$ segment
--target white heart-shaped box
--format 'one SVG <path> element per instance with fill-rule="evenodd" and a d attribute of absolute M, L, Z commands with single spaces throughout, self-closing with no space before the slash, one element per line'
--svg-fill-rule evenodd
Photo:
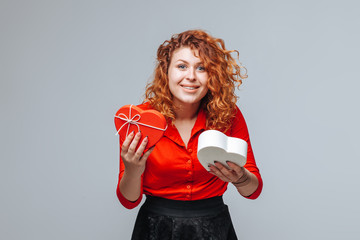
<path fill-rule="evenodd" d="M 215 130 L 206 130 L 200 134 L 198 141 L 198 146 L 197 155 L 198 159 L 204 168 L 208 171 L 210 170 L 208 166 L 210 164 L 214 164 L 214 161 L 220 162 L 226 167 L 230 168 L 225 161 L 230 161 L 235 163 L 240 166 L 244 166 L 246 162 L 248 145 L 247 142 L 239 138 L 231 137 L 226 136 L 225 134 L 219 131 Z"/>

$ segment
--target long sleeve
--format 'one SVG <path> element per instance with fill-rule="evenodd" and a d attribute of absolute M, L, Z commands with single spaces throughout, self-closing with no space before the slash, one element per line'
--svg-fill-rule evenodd
<path fill-rule="evenodd" d="M 119 171 L 118 182 L 117 186 L 116 191 L 117 196 L 120 202 L 124 207 L 128 209 L 132 209 L 139 205 L 142 199 L 143 192 L 143 188 L 141 184 L 141 191 L 140 196 L 135 202 L 127 200 L 123 195 L 120 190 L 120 182 L 122 177 L 124 173 L 125 167 L 121 158 L 121 155 L 120 157 L 120 167 Z M 121 150 L 121 144 L 120 146 L 120 152 Z M 119 144 L 120 142 L 120 137 L 119 139 Z"/>
<path fill-rule="evenodd" d="M 233 122 L 233 126 L 230 133 L 232 137 L 237 137 L 242 139 L 246 141 L 248 145 L 247 160 L 247 161 L 244 167 L 256 176 L 260 185 L 258 187 L 253 194 L 245 198 L 252 199 L 257 199 L 261 192 L 263 187 L 263 183 L 261 175 L 259 170 L 256 164 L 252 148 L 248 131 L 247 125 L 243 116 L 240 110 L 237 107 L 237 111 L 236 116 Z"/>

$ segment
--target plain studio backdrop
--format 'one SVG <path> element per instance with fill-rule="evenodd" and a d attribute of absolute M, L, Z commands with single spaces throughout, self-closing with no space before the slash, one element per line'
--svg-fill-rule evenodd
<path fill-rule="evenodd" d="M 123 105 L 141 103 L 145 86 L 153 74 L 157 47 L 172 35 L 190 29 L 204 29 L 214 36 L 224 39 L 227 48 L 239 50 L 240 60 L 248 70 L 249 77 L 236 93 L 240 96 L 238 103 L 247 121 L 256 160 L 264 180 L 263 194 L 255 201 L 242 198 L 230 184 L 225 195 L 239 239 L 360 239 L 359 212 L 360 192 L 358 174 L 360 165 L 359 142 L 359 106 L 360 4 L 356 1 L 277 0 L 219 1 L 164 1 L 0 0 L 0 84 L 1 115 L 0 188 L 0 238 L 8 240 L 37 239 L 129 239 L 138 209 L 128 210 L 121 206 L 115 194 L 119 167 L 119 147 L 113 120 L 115 112 Z"/>

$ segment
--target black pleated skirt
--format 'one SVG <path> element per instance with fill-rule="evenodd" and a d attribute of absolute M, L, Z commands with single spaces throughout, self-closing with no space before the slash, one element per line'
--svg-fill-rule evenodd
<path fill-rule="evenodd" d="M 222 197 L 216 197 L 202 200 L 190 201 L 182 201 L 172 200 L 151 196 L 147 196 L 146 200 L 140 209 L 136 220 L 132 236 L 132 240 L 236 240 L 237 238 L 230 216 L 227 205 L 224 204 Z"/>

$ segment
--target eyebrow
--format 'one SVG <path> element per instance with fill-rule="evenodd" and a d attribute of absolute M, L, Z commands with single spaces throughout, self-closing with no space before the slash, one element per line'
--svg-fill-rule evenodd
<path fill-rule="evenodd" d="M 188 61 L 181 59 L 179 59 L 175 62 L 181 61 L 187 64 L 189 64 L 189 62 L 186 62 Z M 200 61 L 195 64 L 204 64 L 202 63 L 204 62 Z"/>

